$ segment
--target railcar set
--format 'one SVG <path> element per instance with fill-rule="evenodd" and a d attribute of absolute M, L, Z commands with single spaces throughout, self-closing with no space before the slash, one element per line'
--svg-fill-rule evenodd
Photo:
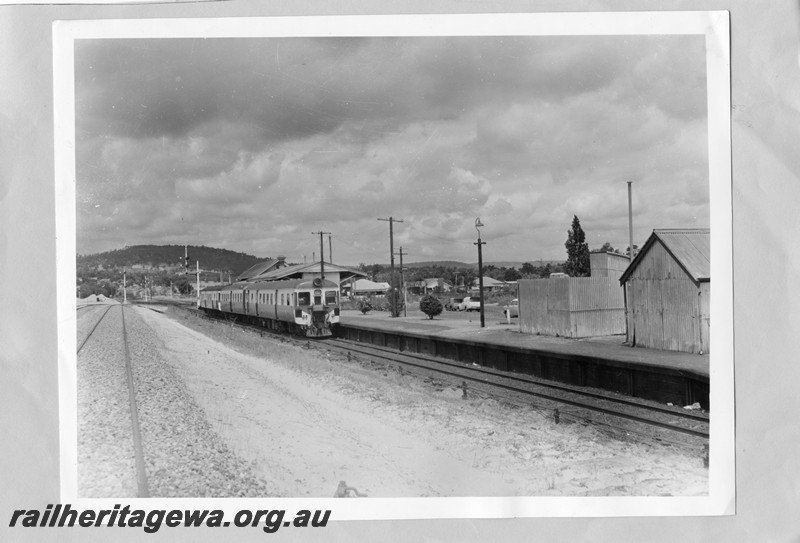
<path fill-rule="evenodd" d="M 318 277 L 313 279 L 294 279 L 271 281 L 239 282 L 228 285 L 210 286 L 200 291 L 199 309 L 211 315 L 237 318 L 266 328 L 284 331 L 307 337 L 330 337 L 340 318 L 339 293 L 339 286 L 331 281 Z"/>

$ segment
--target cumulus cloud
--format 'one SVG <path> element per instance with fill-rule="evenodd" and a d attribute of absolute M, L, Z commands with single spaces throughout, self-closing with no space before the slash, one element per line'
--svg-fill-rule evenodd
<path fill-rule="evenodd" d="M 400 217 L 395 240 L 420 257 L 474 260 L 474 219 L 481 216 L 496 261 L 563 257 L 563 234 L 577 213 L 591 242 L 621 244 L 627 239 L 626 181 L 635 180 L 636 225 L 641 239 L 654 227 L 708 226 L 708 185 L 705 52 L 703 39 L 681 36 L 497 37 L 84 40 L 76 45 L 78 248 L 82 253 L 118 248 L 126 243 L 192 243 L 300 260 L 312 252 L 316 242 L 310 232 L 320 229 L 335 232 L 337 261 L 350 264 L 388 259 L 387 231 L 377 217 Z"/>

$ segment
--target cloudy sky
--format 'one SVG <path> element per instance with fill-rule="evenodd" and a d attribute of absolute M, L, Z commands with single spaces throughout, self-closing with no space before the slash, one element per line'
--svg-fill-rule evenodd
<path fill-rule="evenodd" d="M 407 262 L 449 259 L 476 262 L 474 219 L 481 217 L 485 261 L 529 261 L 567 258 L 564 245 L 573 215 L 578 215 L 592 250 L 607 241 L 616 247 L 627 247 L 627 181 L 633 181 L 635 241 L 640 246 L 653 228 L 709 227 L 709 202 L 705 48 L 703 36 L 526 36 L 522 37 L 111 39 L 77 40 L 75 51 L 77 182 L 77 251 L 84 255 L 136 244 L 190 244 L 224 248 L 263 257 L 283 255 L 296 262 L 319 255 L 318 231 L 332 232 L 334 262 L 345 265 L 389 261 L 388 223 L 376 219 L 392 216 L 405 222 L 395 225 L 395 250 L 405 249 Z"/>

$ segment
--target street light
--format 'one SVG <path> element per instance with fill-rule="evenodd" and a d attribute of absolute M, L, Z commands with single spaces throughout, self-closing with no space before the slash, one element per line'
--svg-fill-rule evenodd
<path fill-rule="evenodd" d="M 479 218 L 476 218 L 475 223 L 475 228 L 478 234 L 477 243 L 474 244 L 478 246 L 479 283 L 480 316 L 480 326 L 485 328 L 484 303 L 483 283 L 482 258 L 482 245 L 486 243 L 481 241 L 481 234 L 479 228 L 484 226 L 481 222 Z"/>

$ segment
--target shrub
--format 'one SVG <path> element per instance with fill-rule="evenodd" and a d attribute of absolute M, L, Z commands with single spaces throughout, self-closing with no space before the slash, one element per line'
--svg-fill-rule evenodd
<path fill-rule="evenodd" d="M 358 310 L 362 311 L 362 315 L 367 313 L 373 309 L 372 305 L 369 300 L 365 299 L 361 299 L 363 300 L 358 300 L 357 305 Z"/>
<path fill-rule="evenodd" d="M 442 313 L 443 309 L 443 305 L 439 299 L 431 295 L 427 295 L 422 298 L 419 303 L 420 310 L 427 315 L 429 319 L 433 319 L 436 316 Z"/>

